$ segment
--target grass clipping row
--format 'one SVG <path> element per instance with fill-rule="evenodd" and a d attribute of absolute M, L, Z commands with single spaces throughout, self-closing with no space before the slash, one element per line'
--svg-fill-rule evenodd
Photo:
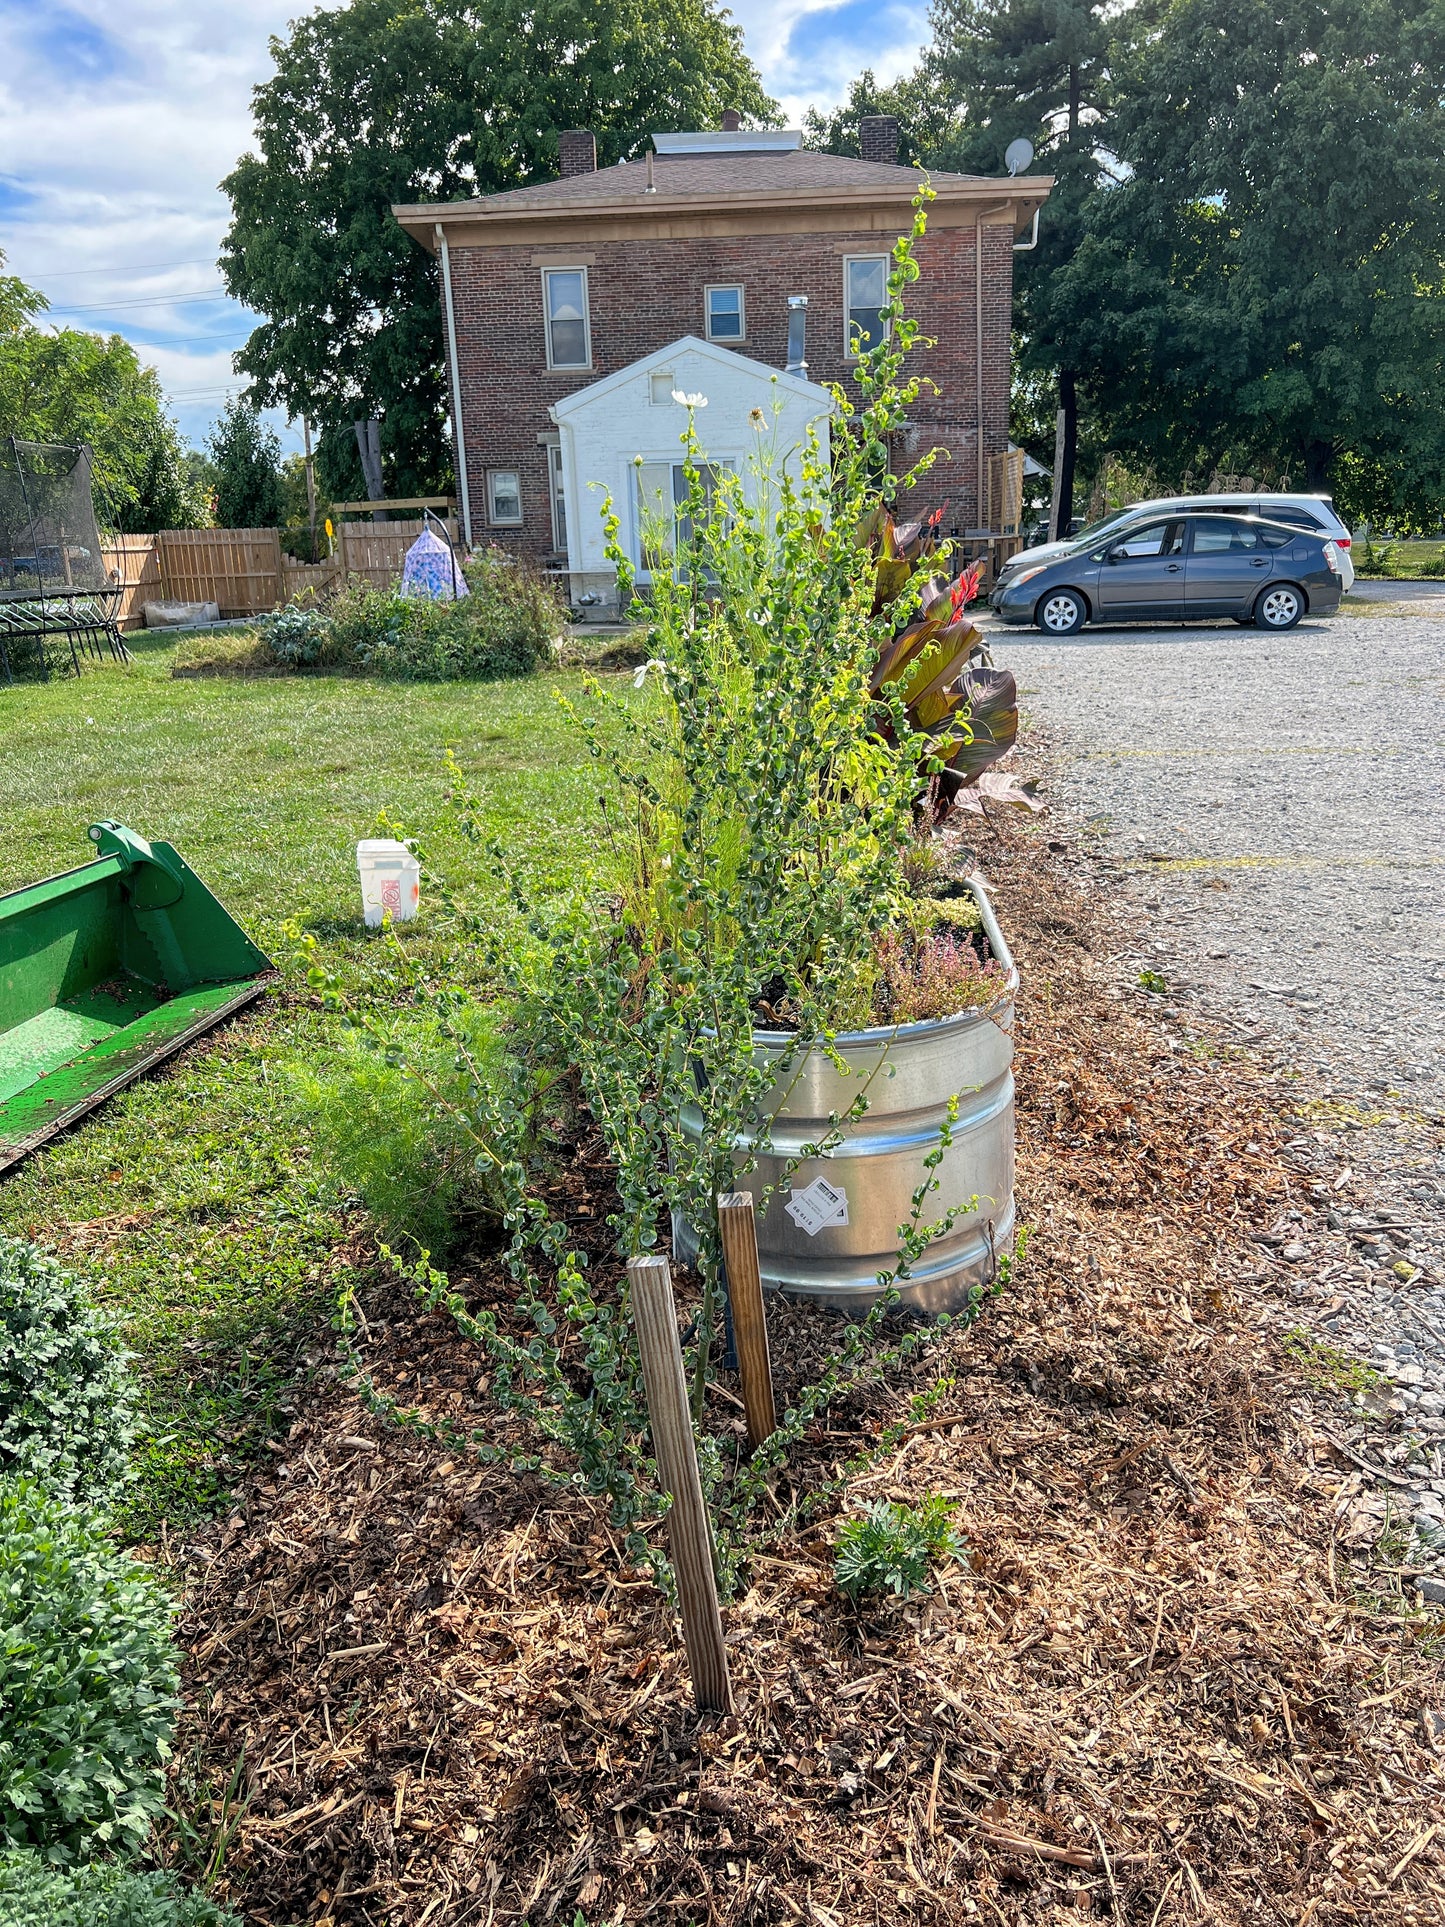
<path fill-rule="evenodd" d="M 1352 1472 L 1318 1427 L 1310 1393 L 1230 1287 L 1246 1232 L 1288 1195 L 1278 1107 L 1262 1074 L 1180 1049 L 1104 988 L 1089 949 L 1105 911 L 1049 866 L 1037 834 L 986 849 L 1025 978 L 1019 1029 L 1020 1215 L 1034 1230 L 1012 1294 L 896 1383 L 862 1389 L 816 1427 L 791 1475 L 817 1482 L 865 1458 L 836 1501 L 753 1563 L 750 1591 L 725 1614 L 737 1717 L 695 1718 L 674 1620 L 650 1584 L 624 1571 L 596 1505 L 449 1453 L 367 1414 L 339 1385 L 316 1396 L 241 1511 L 186 1553 L 189 1713 L 181 1754 L 188 1795 L 211 1788 L 217 1893 L 267 1927 L 302 1921 L 444 1927 L 499 1921 L 738 1923 L 1045 1922 L 1095 1915 L 1132 1922 L 1438 1923 L 1444 1886 L 1439 1630 L 1364 1589 L 1341 1536 Z M 872 1498 L 948 1494 L 972 1554 L 925 1599 L 855 1610 L 831 1582 L 837 1514 Z M 495 1427 L 475 1356 L 443 1321 L 381 1284 L 362 1299 L 377 1376 L 432 1414 Z M 819 1312 L 770 1306 L 781 1405 L 831 1329 Z M 583 1141 L 562 1181 L 574 1231 L 604 1253 L 607 1175 Z M 475 1300 L 506 1304 L 501 1269 L 484 1257 L 459 1279 Z M 931 1413 L 879 1454 L 866 1449 L 941 1377 Z M 742 1424 L 724 1383 L 711 1418 L 724 1435 Z"/>

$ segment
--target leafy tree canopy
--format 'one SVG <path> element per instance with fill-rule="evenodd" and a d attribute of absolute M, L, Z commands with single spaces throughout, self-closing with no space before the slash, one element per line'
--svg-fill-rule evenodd
<path fill-rule="evenodd" d="M 1340 480 L 1379 512 L 1434 517 L 1445 500 L 1445 289 L 1445 114 L 1439 77 L 1445 69 L 1445 5 L 1417 0 L 1178 0 L 1123 16 L 1111 139 L 1126 167 L 1119 184 L 1093 198 L 1083 240 L 1056 302 L 1112 441 L 1177 474 L 1184 467 L 1270 468 L 1314 489 Z"/>
<path fill-rule="evenodd" d="M 67 328 L 46 330 L 35 321 L 47 307 L 44 297 L 15 277 L 0 274 L 0 436 L 91 447 L 96 515 L 104 526 L 136 533 L 206 521 L 205 505 L 190 485 L 178 432 L 167 415 L 159 379 L 125 340 Z"/>
<path fill-rule="evenodd" d="M 281 454 L 279 436 L 262 422 L 258 412 L 240 397 L 233 397 L 209 436 L 207 450 L 214 468 L 217 525 L 230 528 L 274 527 L 280 523 L 282 510 Z"/>
<path fill-rule="evenodd" d="M 266 317 L 237 359 L 255 402 L 319 423 L 318 478 L 326 495 L 365 495 L 351 424 L 360 417 L 380 417 L 387 484 L 397 493 L 430 493 L 450 484 L 437 265 L 390 217 L 391 204 L 492 194 L 557 174 L 558 130 L 584 126 L 596 132 L 601 166 L 640 155 L 651 132 L 716 125 L 725 107 L 766 122 L 777 114 L 743 48 L 741 30 L 710 0 L 417 0 L 354 0 L 306 15 L 271 43 L 276 73 L 254 93 L 257 152 L 244 156 L 223 184 L 234 209 L 220 264 L 230 292 Z"/>
<path fill-rule="evenodd" d="M 1070 311 L 1060 306 L 1060 278 L 1082 240 L 1086 211 L 1100 184 L 1112 97 L 1110 9 L 1104 0 L 935 0 L 931 17 L 933 40 L 923 70 L 952 109 L 951 134 L 929 158 L 961 171 L 995 175 L 1004 171 L 1006 150 L 1016 138 L 1028 139 L 1036 152 L 1028 173 L 1052 175 L 1056 183 L 1040 222 L 1037 248 L 1016 256 L 1017 373 L 1021 391 L 1037 397 L 1041 382 L 1054 389 L 1064 413 L 1062 500 L 1071 506 L 1078 440 L 1077 359 Z"/>
<path fill-rule="evenodd" d="M 922 71 L 886 86 L 879 86 L 872 70 L 865 70 L 852 84 L 846 101 L 826 114 L 811 106 L 804 115 L 804 142 L 810 148 L 855 158 L 860 156 L 860 123 L 865 117 L 892 115 L 899 123 L 899 162 L 905 165 L 927 165 L 955 139 L 954 115 L 947 101 Z"/>
<path fill-rule="evenodd" d="M 1020 136 L 1032 142 L 1037 154 L 1029 172 L 1054 174 L 1060 183 L 1049 203 L 1072 203 L 1093 184 L 1098 172 L 1097 147 L 1109 107 L 1110 8 L 1105 0 L 935 0 L 930 16 L 933 37 L 922 70 L 952 105 L 951 139 L 933 158 L 964 171 L 994 175 L 1003 172 L 1006 148 Z"/>

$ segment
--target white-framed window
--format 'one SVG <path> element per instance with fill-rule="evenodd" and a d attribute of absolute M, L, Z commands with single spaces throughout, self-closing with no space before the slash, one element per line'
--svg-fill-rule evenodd
<path fill-rule="evenodd" d="M 546 332 L 547 366 L 553 369 L 585 369 L 591 367 L 591 353 L 588 278 L 586 267 L 544 269 L 542 273 Z"/>
<path fill-rule="evenodd" d="M 670 407 L 674 406 L 672 399 L 673 393 L 677 386 L 675 376 L 671 370 L 652 371 L 649 380 L 649 394 L 651 406 Z"/>
<path fill-rule="evenodd" d="M 668 459 L 642 460 L 635 468 L 636 482 L 635 505 L 638 565 L 644 571 L 652 572 L 672 559 L 679 539 L 685 542 L 691 538 L 690 519 L 685 512 L 688 490 L 685 464 Z M 735 460 L 728 459 L 699 465 L 704 494 L 709 506 L 723 474 L 736 468 Z"/>
<path fill-rule="evenodd" d="M 845 323 L 845 353 L 855 357 L 876 347 L 885 339 L 887 330 L 882 312 L 888 304 L 888 255 L 846 256 L 843 263 Z"/>
<path fill-rule="evenodd" d="M 548 446 L 547 455 L 554 552 L 567 554 L 567 532 L 565 498 L 561 446 L 555 443 Z"/>
<path fill-rule="evenodd" d="M 743 341 L 746 337 L 745 304 L 744 287 L 739 284 L 708 285 L 704 290 L 705 304 L 706 339 L 724 343 Z"/>
<path fill-rule="evenodd" d="M 520 526 L 523 521 L 522 500 L 519 471 L 508 469 L 488 469 L 487 474 L 487 503 L 489 524 L 496 526 Z"/>

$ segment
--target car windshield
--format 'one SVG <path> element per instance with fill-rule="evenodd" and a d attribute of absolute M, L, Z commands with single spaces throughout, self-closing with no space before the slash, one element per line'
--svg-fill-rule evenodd
<path fill-rule="evenodd" d="M 1097 541 L 1099 537 L 1128 522 L 1142 512 L 1139 504 L 1114 513 L 1086 527 L 1067 539 L 1070 547 L 1087 547 Z"/>

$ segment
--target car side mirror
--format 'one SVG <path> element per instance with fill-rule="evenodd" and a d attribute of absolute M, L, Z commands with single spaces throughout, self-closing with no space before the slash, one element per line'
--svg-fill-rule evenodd
<path fill-rule="evenodd" d="M 1105 561 L 1110 564 L 1116 564 L 1122 560 L 1122 551 L 1115 549 L 1111 549 L 1106 552 Z"/>

